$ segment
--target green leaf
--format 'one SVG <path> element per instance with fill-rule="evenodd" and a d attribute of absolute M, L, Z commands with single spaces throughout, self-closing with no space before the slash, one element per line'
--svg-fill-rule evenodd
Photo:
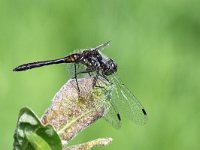
<path fill-rule="evenodd" d="M 60 139 L 58 135 L 52 126 L 50 125 L 43 126 L 38 118 L 30 109 L 25 107 L 21 109 L 19 115 L 16 130 L 15 128 L 14 140 L 13 149 L 16 150 L 52 150 L 61 150 L 62 148 L 61 140 Z"/>
<path fill-rule="evenodd" d="M 40 137 L 40 136 L 33 132 L 28 132 L 27 131 L 26 136 L 32 147 L 36 150 L 51 150 L 51 148 L 45 140 Z"/>

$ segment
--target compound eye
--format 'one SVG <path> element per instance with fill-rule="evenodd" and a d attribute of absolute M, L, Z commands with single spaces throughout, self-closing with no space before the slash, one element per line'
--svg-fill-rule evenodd
<path fill-rule="evenodd" d="M 114 72 L 118 71 L 117 70 L 117 64 L 113 63 L 112 62 L 111 66 Z"/>
<path fill-rule="evenodd" d="M 111 65 L 112 68 L 115 68 L 115 64 L 113 62 Z"/>

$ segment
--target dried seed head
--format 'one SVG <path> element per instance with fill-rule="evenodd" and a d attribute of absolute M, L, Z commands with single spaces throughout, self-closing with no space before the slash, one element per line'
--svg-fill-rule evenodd
<path fill-rule="evenodd" d="M 112 88 L 111 84 L 110 84 L 102 78 L 98 79 L 95 85 L 98 85 L 98 87 L 93 87 L 94 83 L 94 78 L 88 78 L 78 79 L 78 85 L 80 90 L 80 94 L 78 95 L 76 80 L 72 79 L 67 82 L 60 90 L 53 99 L 52 104 L 47 110 L 41 119 L 43 124 L 51 124 L 55 129 L 58 133 L 61 139 L 67 141 L 71 140 L 74 137 L 81 131 L 101 117 L 108 112 L 109 106 L 107 103 L 107 99 L 110 98 L 110 95 Z"/>

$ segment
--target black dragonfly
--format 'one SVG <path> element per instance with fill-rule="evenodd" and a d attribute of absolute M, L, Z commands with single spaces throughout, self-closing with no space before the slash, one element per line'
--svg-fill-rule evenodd
<path fill-rule="evenodd" d="M 104 79 L 115 86 L 110 103 L 111 106 L 108 113 L 104 117 L 108 122 L 112 124 L 113 127 L 117 128 L 121 128 L 121 118 L 124 117 L 128 118 L 132 120 L 137 124 L 144 125 L 147 121 L 147 114 L 144 108 L 139 101 L 128 88 L 124 85 L 120 79 L 116 74 L 117 70 L 117 64 L 112 59 L 107 57 L 101 53 L 102 49 L 109 45 L 109 41 L 94 48 L 84 49 L 80 51 L 82 52 L 73 53 L 62 58 L 44 61 L 39 61 L 20 65 L 12 70 L 15 71 L 26 71 L 26 70 L 40 67 L 55 64 L 68 63 L 73 64 L 74 70 L 74 77 L 77 84 L 78 94 L 80 91 L 77 80 L 79 74 L 84 74 L 86 73 L 90 75 L 94 76 L 94 87 L 96 84 L 96 80 L 100 77 Z M 78 69 L 80 65 L 84 66 L 84 70 Z"/>

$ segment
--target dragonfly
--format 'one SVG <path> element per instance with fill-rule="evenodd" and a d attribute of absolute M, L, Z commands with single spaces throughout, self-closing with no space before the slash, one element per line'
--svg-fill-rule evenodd
<path fill-rule="evenodd" d="M 123 83 L 116 73 L 118 69 L 117 64 L 114 60 L 106 56 L 102 52 L 102 50 L 109 45 L 110 41 L 101 44 L 94 48 L 83 49 L 78 52 L 73 53 L 68 55 L 64 57 L 51 60 L 43 61 L 38 61 L 24 64 L 20 65 L 13 69 L 13 71 L 25 71 L 31 69 L 55 64 L 59 64 L 63 63 L 68 64 L 72 64 L 74 68 L 74 75 L 73 77 L 76 81 L 78 93 L 80 93 L 80 91 L 78 83 L 78 79 L 80 74 L 87 74 L 94 77 L 94 81 L 93 84 L 95 88 L 96 83 L 99 78 L 102 78 L 109 82 L 109 83 L 114 85 L 114 89 L 112 93 L 111 99 L 109 100 L 110 106 L 108 113 L 104 116 L 105 120 L 111 124 L 115 128 L 120 128 L 121 126 L 122 117 L 127 118 L 135 122 L 136 124 L 143 125 L 147 122 L 148 118 L 145 110 L 141 103 L 127 87 Z M 81 65 L 83 69 L 79 69 Z"/>

